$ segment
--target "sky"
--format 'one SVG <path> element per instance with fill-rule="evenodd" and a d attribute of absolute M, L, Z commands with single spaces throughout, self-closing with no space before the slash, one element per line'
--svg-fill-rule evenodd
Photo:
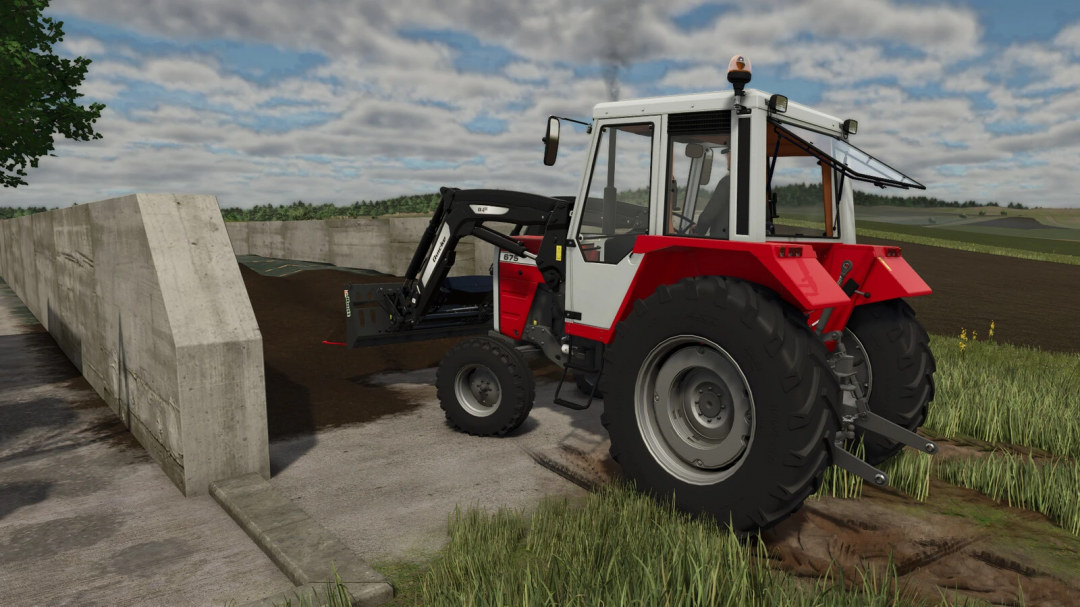
<path fill-rule="evenodd" d="M 345 1 L 225 0 L 54 0 L 44 14 L 64 22 L 65 39 L 53 49 L 63 57 L 92 58 L 79 102 L 107 105 L 95 127 L 103 139 L 78 143 L 56 135 L 56 154 L 27 169 L 29 186 L 0 189 L 0 205 L 61 207 L 141 192 L 213 194 L 224 208 L 304 202 L 341 204 L 437 191 L 440 186 L 501 188 L 555 195 L 577 192 L 588 138 L 583 128 L 566 128 L 556 166 L 543 166 L 541 140 L 548 114 L 589 120 L 593 105 L 609 100 L 729 89 L 725 69 L 734 53 L 751 58 L 754 88 L 781 94 L 836 116 L 860 121 L 853 143 L 928 186 L 924 194 L 948 200 L 1011 201 L 1046 207 L 1080 206 L 1080 4 L 1074 0 L 931 2 L 920 0 L 762 0 L 752 3 L 622 0 L 402 0 L 395 2 Z"/>

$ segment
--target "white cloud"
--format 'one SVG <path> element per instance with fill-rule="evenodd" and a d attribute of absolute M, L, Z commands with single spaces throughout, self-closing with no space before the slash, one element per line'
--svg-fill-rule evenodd
<path fill-rule="evenodd" d="M 659 2 L 601 0 L 584 5 L 568 0 L 420 0 L 391 3 L 332 0 L 315 5 L 269 0 L 252 5 L 209 0 L 87 3 L 59 0 L 49 10 L 184 43 L 223 38 L 324 54 L 329 61 L 304 73 L 267 83 L 237 75 L 211 53 L 145 54 L 136 46 L 81 36 L 65 42 L 64 51 L 94 57 L 82 92 L 109 104 L 96 128 L 105 139 L 78 143 L 57 139 L 58 159 L 47 158 L 29 176 L 32 186 L 5 191 L 5 204 L 27 206 L 97 200 L 118 189 L 217 193 L 223 205 L 374 199 L 446 185 L 500 187 L 560 195 L 577 191 L 587 135 L 567 132 L 557 167 L 542 166 L 540 137 L 548 114 L 585 118 L 610 92 L 602 77 L 576 77 L 572 65 L 677 60 L 687 65 L 670 68 L 660 81 L 619 85 L 623 98 L 656 89 L 707 90 L 726 88 L 725 67 L 731 54 L 749 54 L 757 73 L 767 72 L 824 84 L 819 109 L 861 122 L 855 143 L 930 186 L 933 193 L 966 199 L 1029 200 L 1031 185 L 1040 185 L 1041 203 L 1074 202 L 1080 156 L 1080 95 L 1067 92 L 1080 86 L 1080 23 L 1066 28 L 1053 40 L 988 50 L 981 44 L 978 17 L 967 8 L 904 5 L 886 0 L 774 0 L 724 12 L 711 26 L 688 33 L 678 30 L 669 17 L 699 5 L 699 0 Z M 500 73 L 460 72 L 455 66 L 462 56 L 447 44 L 414 40 L 398 32 L 426 30 L 469 33 L 483 44 L 504 47 L 517 58 Z M 477 116 L 505 120 L 505 133 L 471 133 L 462 125 Z M 313 118 L 315 111 L 333 118 L 284 132 L 265 128 Z M 124 109 L 157 87 L 167 91 L 156 103 Z M 966 175 L 945 175 L 937 169 L 948 164 L 968 167 Z M 1003 83 L 1019 73 L 1037 76 L 1012 88 Z M 992 131 L 987 125 L 1018 125 L 1016 134 Z M 174 143 L 180 147 L 151 148 L 145 142 Z M 983 109 L 974 99 L 988 99 L 995 107 Z"/>
<path fill-rule="evenodd" d="M 1071 51 L 1075 54 L 1080 54 L 1080 21 L 1063 28 L 1056 37 L 1054 41 L 1055 46 L 1067 49 Z"/>
<path fill-rule="evenodd" d="M 89 56 L 92 60 L 94 55 L 102 55 L 105 51 L 105 45 L 99 40 L 89 37 L 75 37 L 64 40 L 54 48 L 57 51 L 78 56 Z"/>

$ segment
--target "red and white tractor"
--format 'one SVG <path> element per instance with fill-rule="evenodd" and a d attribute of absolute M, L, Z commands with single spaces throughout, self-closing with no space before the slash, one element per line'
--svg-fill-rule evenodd
<path fill-rule="evenodd" d="M 510 191 L 441 189 L 442 199 L 401 283 L 345 286 L 349 348 L 470 334 L 449 351 L 438 368 L 437 393 L 448 420 L 461 431 L 480 436 L 509 434 L 521 425 L 534 405 L 535 381 L 527 359 L 541 355 L 564 369 L 554 403 L 579 410 L 601 397 L 613 457 L 639 489 L 663 498 L 673 494 L 681 510 L 709 515 L 742 535 L 769 527 L 791 515 L 819 486 L 826 467 L 836 465 L 882 487 L 889 476 L 875 467 L 907 445 L 933 455 L 937 445 L 917 434 L 934 394 L 935 363 L 926 334 L 903 299 L 932 292 L 895 247 L 856 244 L 852 185 L 857 181 L 904 189 L 925 187 L 850 144 L 858 125 L 744 86 L 750 80 L 749 63 L 736 56 L 728 69 L 735 90 L 604 103 L 594 107 L 585 170 L 577 196 L 551 197 Z M 490 276 L 447 277 L 459 239 L 470 235 L 496 247 Z M 796 192 L 804 229 L 776 223 L 779 181 L 810 181 Z M 549 118 L 544 164 L 556 162 L 561 120 Z M 583 405 L 562 397 L 562 389 L 570 372 L 588 399 Z M 865 439 L 865 459 L 856 458 L 848 449 L 860 437 Z M 491 225 L 514 226 L 507 234 Z"/>

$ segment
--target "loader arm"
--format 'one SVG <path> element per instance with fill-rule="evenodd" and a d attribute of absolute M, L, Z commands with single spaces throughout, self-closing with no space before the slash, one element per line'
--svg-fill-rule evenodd
<path fill-rule="evenodd" d="M 406 272 L 404 283 L 399 285 L 349 285 L 346 290 L 351 292 L 349 312 L 366 303 L 376 302 L 386 312 L 386 318 L 373 318 L 371 324 L 351 325 L 348 347 L 388 341 L 386 334 L 417 330 L 417 338 L 426 331 L 486 323 L 491 316 L 479 307 L 439 311 L 427 317 L 455 260 L 458 241 L 467 236 L 472 236 L 519 256 L 533 259 L 549 288 L 558 293 L 565 276 L 565 263 L 561 248 L 565 244 L 571 201 L 532 194 L 502 190 L 463 190 L 443 187 L 440 191 L 442 199 L 424 232 Z M 484 222 L 499 222 L 516 225 L 515 232 L 523 226 L 542 226 L 544 230 L 539 253 L 533 254 L 512 237 L 485 226 Z M 363 309 L 357 315 L 364 318 Z"/>

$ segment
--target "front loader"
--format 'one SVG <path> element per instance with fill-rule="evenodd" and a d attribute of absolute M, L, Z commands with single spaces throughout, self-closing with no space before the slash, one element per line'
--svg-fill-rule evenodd
<path fill-rule="evenodd" d="M 577 196 L 549 197 L 510 191 L 441 189 L 441 200 L 401 283 L 345 286 L 349 348 L 464 335 L 443 359 L 437 373 L 437 394 L 448 420 L 460 430 L 477 436 L 504 435 L 518 428 L 531 411 L 536 386 L 527 359 L 541 355 L 563 369 L 554 404 L 583 410 L 602 397 L 611 455 L 640 489 L 663 498 L 672 495 L 682 510 L 706 514 L 742 535 L 767 528 L 789 516 L 819 487 L 825 468 L 835 464 L 878 486 L 888 485 L 888 475 L 876 467 L 906 445 L 933 454 L 937 445 L 917 434 L 934 394 L 934 362 L 926 334 L 903 299 L 931 293 L 896 247 L 856 244 L 852 184 L 856 181 L 904 189 L 925 187 L 849 143 L 858 125 L 744 86 L 750 79 L 749 62 L 736 56 L 729 67 L 730 91 L 603 103 L 595 106 L 585 170 Z M 779 181 L 798 173 L 812 180 L 803 229 L 776 223 Z M 469 235 L 495 248 L 489 276 L 448 277 L 458 242 Z M 551 116 L 545 141 L 545 165 L 556 161 L 561 121 Z M 585 398 L 568 399 L 563 388 L 570 373 Z M 856 458 L 848 449 L 859 438 L 864 439 L 866 459 Z"/>

